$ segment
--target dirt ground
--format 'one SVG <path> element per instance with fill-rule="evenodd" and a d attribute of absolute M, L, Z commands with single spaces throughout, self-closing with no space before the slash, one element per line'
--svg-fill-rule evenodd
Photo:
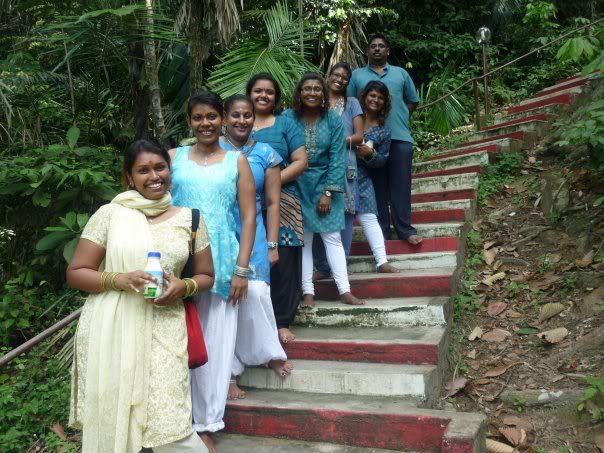
<path fill-rule="evenodd" d="M 604 451 L 604 204 L 594 208 L 593 203 L 604 193 L 604 181 L 598 181 L 590 171 L 569 164 L 565 151 L 545 145 L 526 155 L 520 175 L 499 194 L 484 201 L 473 224 L 474 233 L 479 233 L 481 242 L 470 255 L 483 254 L 484 262 L 477 266 L 465 304 L 476 307 L 462 313 L 456 308 L 459 320 L 453 326 L 453 343 L 450 356 L 453 374 L 441 401 L 442 405 L 459 411 L 480 411 L 488 414 L 488 439 L 506 445 L 494 445 L 502 452 L 517 450 L 539 453 Z M 543 208 L 553 200 L 553 212 L 544 215 Z M 591 398 L 583 402 L 586 390 Z"/>

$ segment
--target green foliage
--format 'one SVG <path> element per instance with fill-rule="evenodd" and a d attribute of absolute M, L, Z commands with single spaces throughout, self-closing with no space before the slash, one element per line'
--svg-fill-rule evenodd
<path fill-rule="evenodd" d="M 555 137 L 560 138 L 555 144 L 559 146 L 570 145 L 581 146 L 579 145 L 587 146 L 590 156 L 590 166 L 597 171 L 604 171 L 604 92 L 600 91 L 594 99 L 586 105 L 578 109 L 575 115 L 569 120 L 562 120 L 555 123 Z"/>
<path fill-rule="evenodd" d="M 522 163 L 523 157 L 523 153 L 500 153 L 496 163 L 488 166 L 481 176 L 478 191 L 478 199 L 480 203 L 487 198 L 500 192 L 505 184 L 509 184 L 518 173 Z"/>
<path fill-rule="evenodd" d="M 274 7 L 265 12 L 265 28 L 264 33 L 256 35 L 239 43 L 222 57 L 220 63 L 215 66 L 208 80 L 209 86 L 223 97 L 245 92 L 245 85 L 251 76 L 260 72 L 270 72 L 280 84 L 286 103 L 290 98 L 296 84 L 302 74 L 307 71 L 316 71 L 317 69 L 308 59 L 310 55 L 309 47 L 305 48 L 304 55 L 300 54 L 299 31 L 297 20 L 289 10 L 286 3 L 278 2 Z M 315 37 L 315 33 L 306 28 L 304 39 L 305 44 Z"/>
<path fill-rule="evenodd" d="M 589 387 L 585 390 L 580 403 L 578 404 L 577 409 L 580 412 L 589 412 L 593 422 L 604 421 L 604 378 L 588 376 L 584 378 Z"/>
<path fill-rule="evenodd" d="M 473 287 L 473 282 L 477 267 L 483 263 L 484 259 L 482 251 L 482 240 L 479 232 L 472 229 L 466 234 L 466 240 L 467 254 L 462 277 L 457 294 L 454 297 L 454 320 L 458 320 L 466 314 L 476 312 L 479 307 L 477 296 Z"/>
<path fill-rule="evenodd" d="M 56 359 L 52 358 L 46 359 L 43 353 L 45 346 L 41 345 L 24 357 L 16 359 L 4 368 L 0 369 L 0 424 L 4 427 L 0 432 L 0 451 L 29 451 L 28 447 L 34 444 L 45 446 L 52 451 L 56 451 L 53 446 L 67 447 L 74 452 L 76 444 L 62 441 L 48 430 L 56 422 L 66 425 L 69 413 L 70 381 L 69 371 L 61 370 Z M 0 354 L 5 352 L 0 347 Z"/>

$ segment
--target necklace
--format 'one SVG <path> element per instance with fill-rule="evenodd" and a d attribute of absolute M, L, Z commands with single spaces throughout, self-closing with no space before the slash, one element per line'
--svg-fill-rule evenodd
<path fill-rule="evenodd" d="M 209 160 L 221 149 L 218 149 L 208 154 L 204 154 L 199 151 L 196 143 L 195 148 L 197 154 L 201 154 L 201 156 L 204 159 L 202 165 L 207 166 L 208 164 L 208 160 Z"/>
<path fill-rule="evenodd" d="M 345 99 L 346 98 L 342 97 L 336 100 L 331 108 L 331 109 L 336 111 L 337 112 L 339 116 L 341 116 L 344 110 L 345 106 Z"/>
<path fill-rule="evenodd" d="M 253 145 L 247 150 L 247 154 L 244 148 L 251 142 L 249 141 L 254 141 L 250 138 L 248 138 L 248 140 L 240 147 L 237 146 L 231 139 L 228 135 L 224 136 L 225 141 L 229 143 L 236 151 L 238 151 L 247 156 L 255 144 L 255 141 Z"/>

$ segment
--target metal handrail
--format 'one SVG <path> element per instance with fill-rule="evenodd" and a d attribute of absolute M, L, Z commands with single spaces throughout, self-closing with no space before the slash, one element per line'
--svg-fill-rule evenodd
<path fill-rule="evenodd" d="M 473 77 L 467 80 L 460 85 L 444 95 L 435 100 L 423 105 L 418 106 L 417 110 L 424 109 L 436 104 L 456 93 L 462 88 L 472 83 L 474 84 L 475 104 L 475 111 L 478 127 L 480 127 L 479 122 L 479 104 L 477 95 L 478 87 L 477 85 L 479 81 L 488 77 L 503 69 L 520 61 L 527 57 L 580 31 L 582 31 L 598 24 L 604 21 L 604 17 L 583 26 L 574 29 L 545 44 L 522 55 L 482 75 Z"/>
<path fill-rule="evenodd" d="M 604 17 L 568 32 L 553 40 L 484 74 L 469 79 L 448 93 L 429 103 L 418 106 L 418 110 L 429 107 L 447 98 L 469 84 L 474 83 L 475 110 L 477 127 L 480 128 L 478 92 L 478 81 L 487 77 L 561 40 L 575 33 L 586 29 L 604 21 Z M 38 344 L 70 324 L 79 318 L 82 309 L 80 308 L 52 326 L 16 348 L 0 358 L 0 368 L 8 363 L 15 358 L 22 354 L 26 353 Z"/>

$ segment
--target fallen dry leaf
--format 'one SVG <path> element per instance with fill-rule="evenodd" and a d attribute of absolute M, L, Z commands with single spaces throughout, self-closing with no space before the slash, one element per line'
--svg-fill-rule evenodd
<path fill-rule="evenodd" d="M 506 427 L 504 428 L 500 428 L 499 431 L 511 444 L 517 447 L 523 446 L 526 442 L 526 433 L 524 429 Z"/>
<path fill-rule="evenodd" d="M 522 313 L 512 310 L 508 310 L 506 313 L 508 317 L 516 319 L 521 317 L 523 316 Z"/>
<path fill-rule="evenodd" d="M 540 289 L 541 290 L 546 290 L 550 288 L 554 284 L 562 279 L 562 275 L 556 275 L 552 272 L 547 272 L 549 273 L 544 274 L 543 278 L 537 280 L 529 281 L 529 288 L 532 290 Z"/>
<path fill-rule="evenodd" d="M 492 247 L 498 243 L 500 241 L 494 240 L 490 241 L 486 241 L 483 245 L 483 249 L 486 250 L 490 249 Z"/>
<path fill-rule="evenodd" d="M 469 352 L 468 351 L 467 357 L 471 359 L 475 359 L 476 357 L 476 350 L 474 349 Z"/>
<path fill-rule="evenodd" d="M 503 302 L 494 302 L 496 303 L 489 304 L 487 308 L 487 313 L 491 316 L 496 316 L 500 314 L 507 309 L 507 304 Z"/>
<path fill-rule="evenodd" d="M 482 379 L 478 379 L 472 382 L 475 384 L 478 385 L 485 385 L 490 383 L 491 381 L 490 379 L 484 378 L 480 378 Z"/>
<path fill-rule="evenodd" d="M 551 264 L 556 264 L 561 261 L 562 257 L 560 254 L 549 254 L 548 257 Z"/>
<path fill-rule="evenodd" d="M 483 331 L 481 327 L 478 326 L 473 329 L 468 338 L 469 341 L 473 341 L 478 338 L 481 338 L 482 334 L 483 336 Z"/>
<path fill-rule="evenodd" d="M 540 323 L 553 317 L 565 310 L 565 306 L 560 303 L 547 303 L 541 307 L 540 314 L 538 321 Z"/>
<path fill-rule="evenodd" d="M 537 334 L 538 337 L 548 342 L 549 343 L 554 344 L 559 342 L 565 338 L 569 333 L 567 329 L 563 327 L 558 328 L 542 332 Z"/>
<path fill-rule="evenodd" d="M 62 440 L 67 440 L 67 437 L 64 431 L 64 429 L 60 423 L 54 423 L 50 428 L 50 430 L 54 433 Z"/>
<path fill-rule="evenodd" d="M 522 429 L 526 431 L 532 431 L 533 427 L 532 423 L 528 417 L 522 417 L 514 415 L 508 415 L 503 418 L 503 423 L 507 425 L 515 426 Z"/>
<path fill-rule="evenodd" d="M 593 250 L 588 253 L 582 258 L 575 261 L 575 263 L 578 267 L 582 268 L 589 267 L 593 262 L 594 252 Z"/>
<path fill-rule="evenodd" d="M 482 280 L 482 283 L 488 286 L 490 286 L 495 282 L 501 280 L 506 277 L 505 276 L 505 272 L 501 272 L 492 275 Z"/>
<path fill-rule="evenodd" d="M 594 443 L 600 451 L 604 453 L 604 434 L 601 434 L 594 437 Z"/>
<path fill-rule="evenodd" d="M 491 197 L 492 198 L 487 198 L 484 202 L 484 204 L 488 207 L 492 208 L 496 208 L 497 206 L 497 205 L 494 199 Z"/>
<path fill-rule="evenodd" d="M 506 366 L 500 366 L 491 369 L 487 371 L 484 375 L 485 378 L 491 377 L 495 377 L 499 376 L 503 374 L 507 371 L 508 367 Z"/>
<path fill-rule="evenodd" d="M 497 343 L 505 341 L 507 337 L 511 337 L 513 335 L 506 330 L 497 328 L 481 335 L 481 339 L 488 342 L 497 342 Z"/>
<path fill-rule="evenodd" d="M 463 377 L 459 377 L 449 382 L 445 387 L 447 391 L 446 395 L 445 393 L 445 398 L 455 395 L 467 385 L 468 381 L 467 379 Z"/>
<path fill-rule="evenodd" d="M 486 439 L 486 444 L 487 452 L 492 453 L 514 453 L 514 448 L 506 444 L 496 441 L 492 439 Z"/>
<path fill-rule="evenodd" d="M 493 248 L 489 249 L 483 250 L 484 259 L 486 264 L 489 265 L 493 264 L 497 255 L 497 250 L 496 248 Z"/>

